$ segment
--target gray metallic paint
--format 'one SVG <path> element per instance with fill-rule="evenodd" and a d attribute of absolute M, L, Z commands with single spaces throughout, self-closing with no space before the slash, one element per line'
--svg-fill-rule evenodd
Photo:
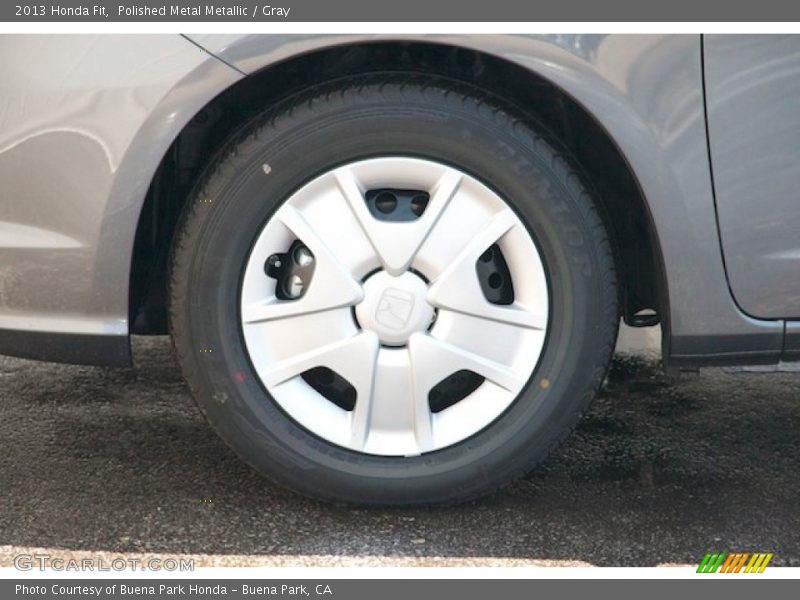
<path fill-rule="evenodd" d="M 752 315 L 764 318 L 800 317 L 800 213 L 798 209 L 800 176 L 800 35 L 711 35 L 705 37 L 705 66 L 709 137 L 721 237 L 732 291 L 742 309 Z"/>
<path fill-rule="evenodd" d="M 215 94 L 236 81 L 240 75 L 179 36 L 24 36 L 0 36 L 0 55 L 7 59 L 0 61 L 0 279 L 0 329 L 94 336 L 115 336 L 127 347 L 128 321 L 128 282 L 134 235 L 146 190 L 164 152 L 187 121 Z"/>
<path fill-rule="evenodd" d="M 473 36 L 372 36 L 204 35 L 190 38 L 222 60 L 217 60 L 180 36 L 0 36 L 0 55 L 14 58 L 0 62 L 0 265 L 0 352 L 15 353 L 2 343 L 2 329 L 116 336 L 127 345 L 129 268 L 135 230 L 148 185 L 164 152 L 186 123 L 205 103 L 243 76 L 295 55 L 339 44 L 398 38 L 465 46 L 512 61 L 555 83 L 582 104 L 612 136 L 636 174 L 657 230 L 668 280 L 671 353 L 673 360 L 697 362 L 708 360 L 778 360 L 783 342 L 783 321 L 759 321 L 740 312 L 729 293 L 717 233 L 705 131 L 700 37 L 675 35 Z"/>

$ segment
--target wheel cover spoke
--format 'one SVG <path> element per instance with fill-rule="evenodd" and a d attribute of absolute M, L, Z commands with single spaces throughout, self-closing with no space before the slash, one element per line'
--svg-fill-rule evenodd
<path fill-rule="evenodd" d="M 420 218 L 412 222 L 394 223 L 377 220 L 369 211 L 364 201 L 364 186 L 350 167 L 340 167 L 334 173 L 339 189 L 359 223 L 365 235 L 377 254 L 384 269 L 394 275 L 398 275 L 409 268 L 417 251 L 435 226 L 440 216 L 458 190 L 463 177 L 461 173 L 442 167 L 442 173 L 433 190 L 428 205 Z"/>
<path fill-rule="evenodd" d="M 514 227 L 521 227 L 516 217 L 510 210 L 506 209 L 495 216 L 486 226 L 461 252 L 453 262 L 430 287 L 427 300 L 436 307 L 444 308 L 482 318 L 528 328 L 542 330 L 547 326 L 547 316 L 533 312 L 520 302 L 507 306 L 496 305 L 487 301 L 482 292 L 475 271 L 475 263 L 483 252 Z"/>
<path fill-rule="evenodd" d="M 526 378 L 519 375 L 507 367 L 478 354 L 458 347 L 438 339 L 428 334 L 417 333 L 411 336 L 409 343 L 409 350 L 413 367 L 415 386 L 419 394 L 427 394 L 434 385 L 449 375 L 463 369 L 470 370 L 505 389 L 514 392 L 518 391 L 524 384 Z"/>
<path fill-rule="evenodd" d="M 374 333 L 365 331 L 347 339 L 320 347 L 288 358 L 269 366 L 262 374 L 262 378 L 268 386 L 276 386 L 313 368 L 322 366 L 341 373 L 354 385 L 358 394 L 368 398 L 371 394 L 372 382 L 372 374 L 379 343 Z"/>
<path fill-rule="evenodd" d="M 353 416 L 353 445 L 366 451 L 379 450 L 387 445 L 396 449 L 396 453 L 408 456 L 422 453 L 432 447 L 431 415 L 427 402 L 427 395 L 423 399 L 415 394 L 412 365 L 408 351 L 381 349 L 377 359 L 373 392 L 369 398 L 357 401 Z"/>
<path fill-rule="evenodd" d="M 294 301 L 283 301 L 274 297 L 246 305 L 242 309 L 242 319 L 244 323 L 250 324 L 313 313 L 356 304 L 363 298 L 363 293 L 360 285 L 330 251 L 299 211 L 286 204 L 274 218 L 278 220 L 314 253 L 317 263 L 317 273 L 303 297 Z"/>

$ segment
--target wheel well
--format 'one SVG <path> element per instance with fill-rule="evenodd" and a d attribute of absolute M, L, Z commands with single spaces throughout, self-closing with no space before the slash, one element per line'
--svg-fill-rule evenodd
<path fill-rule="evenodd" d="M 181 209 L 200 173 L 233 133 L 278 100 L 308 86 L 355 74 L 397 72 L 423 72 L 469 83 L 489 91 L 546 129 L 574 160 L 596 192 L 612 242 L 620 283 L 620 302 L 626 322 L 634 325 L 655 324 L 667 314 L 667 298 L 660 252 L 646 202 L 631 169 L 609 135 L 580 104 L 548 81 L 513 63 L 472 50 L 445 45 L 410 42 L 380 42 L 336 47 L 295 57 L 248 76 L 208 103 L 184 128 L 164 156 L 150 186 L 138 224 L 132 261 L 129 306 L 132 333 L 149 334 L 167 333 L 167 268 L 171 243 Z"/>

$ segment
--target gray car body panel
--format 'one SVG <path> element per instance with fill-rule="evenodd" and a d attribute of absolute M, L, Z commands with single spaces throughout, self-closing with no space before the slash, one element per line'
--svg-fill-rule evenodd
<path fill-rule="evenodd" d="M 572 36 L 454 35 L 418 36 L 259 35 L 191 35 L 197 46 L 178 36 L 111 37 L 33 36 L 0 38 L 0 54 L 14 58 L 0 62 L 0 95 L 7 111 L 0 121 L 0 270 L 0 352 L 21 353 L 3 342 L 2 329 L 18 334 L 28 331 L 93 336 L 112 336 L 127 347 L 129 278 L 134 235 L 148 185 L 162 156 L 185 124 L 203 105 L 243 76 L 296 55 L 336 45 L 393 39 L 418 40 L 472 48 L 514 62 L 559 86 L 585 107 L 611 135 L 631 166 L 646 197 L 663 258 L 668 287 L 669 354 L 674 361 L 779 360 L 783 342 L 784 322 L 752 319 L 737 307 L 728 288 L 717 231 L 705 126 L 700 36 L 576 35 Z M 54 66 L 50 56 L 55 52 L 67 57 Z M 13 120 L 7 115 L 14 105 L 20 107 Z"/>
<path fill-rule="evenodd" d="M 709 137 L 721 236 L 732 292 L 740 307 L 749 314 L 765 318 L 800 317 L 800 189 L 800 112 L 797 100 L 800 96 L 800 35 L 711 35 L 704 38 L 704 50 Z"/>
<path fill-rule="evenodd" d="M 122 348 L 127 348 L 128 322 L 128 283 L 134 237 L 142 205 L 152 177 L 164 153 L 185 124 L 217 92 L 234 83 L 241 75 L 179 36 L 26 36 L 0 36 L 0 158 L 0 330 L 13 332 L 14 348 L 7 343 L 0 350 L 34 356 L 41 350 L 38 341 L 25 345 L 18 332 L 34 332 L 33 340 L 47 340 L 45 356 L 57 358 L 70 344 L 70 334 L 90 348 L 93 337 L 106 354 L 113 346 L 106 337 L 117 337 Z M 111 352 L 109 362 L 119 362 L 127 354 L 122 350 Z"/>

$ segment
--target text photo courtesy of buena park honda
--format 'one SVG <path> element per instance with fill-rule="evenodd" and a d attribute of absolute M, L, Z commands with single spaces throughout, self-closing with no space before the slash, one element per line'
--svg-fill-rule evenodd
<path fill-rule="evenodd" d="M 20 7 L 19 21 L 90 24 L 91 30 L 3 31 L 0 41 L 0 564 L 15 577 L 78 571 L 87 581 L 101 572 L 131 578 L 161 571 L 185 577 L 204 567 L 566 567 L 659 567 L 691 579 L 765 578 L 800 564 L 800 451 L 800 201 L 800 35 L 683 31 L 554 33 L 456 31 L 451 24 L 383 33 L 377 23 L 303 32 L 307 11 L 264 13 L 218 15 L 194 14 L 198 33 L 173 15 L 102 3 L 70 16 Z M 303 588 L 293 583 L 167 591 L 144 581 L 136 594 L 153 596 L 326 595 L 323 579 Z M 99 591 L 14 589 L 17 596 L 125 595 L 97 583 Z M 127 18 L 145 27 L 103 32 L 98 24 Z"/>

